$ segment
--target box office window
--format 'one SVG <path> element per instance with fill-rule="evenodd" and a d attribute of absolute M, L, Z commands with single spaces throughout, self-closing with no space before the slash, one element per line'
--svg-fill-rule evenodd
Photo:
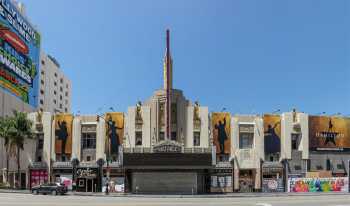
<path fill-rule="evenodd" d="M 136 131 L 135 134 L 135 145 L 137 146 L 141 146 L 142 144 L 142 131 Z"/>
<path fill-rule="evenodd" d="M 198 131 L 194 132 L 193 137 L 193 145 L 196 146 L 200 146 L 200 133 L 201 132 Z"/>

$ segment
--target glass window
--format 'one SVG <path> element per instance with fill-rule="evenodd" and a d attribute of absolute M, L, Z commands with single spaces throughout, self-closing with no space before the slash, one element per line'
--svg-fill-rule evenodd
<path fill-rule="evenodd" d="M 38 142 L 38 150 L 42 150 L 43 148 L 44 140 L 43 139 L 39 139 Z"/>
<path fill-rule="evenodd" d="M 92 132 L 88 132 L 88 133 L 83 132 L 82 135 L 81 139 L 81 143 L 82 149 L 96 149 L 96 133 Z"/>
<path fill-rule="evenodd" d="M 175 132 L 171 132 L 171 140 L 176 141 L 177 139 L 177 133 Z"/>
<path fill-rule="evenodd" d="M 135 134 L 135 145 L 137 146 L 141 146 L 142 144 L 142 131 L 136 131 Z"/>
<path fill-rule="evenodd" d="M 196 146 L 200 146 L 200 133 L 201 132 L 198 131 L 194 132 L 193 139 L 194 137 L 193 141 L 193 145 Z"/>
<path fill-rule="evenodd" d="M 159 135 L 159 141 L 163 141 L 164 139 L 164 132 L 160 132 Z"/>
<path fill-rule="evenodd" d="M 240 140 L 239 147 L 241 149 L 249 149 L 253 148 L 253 144 L 254 134 L 252 133 L 242 133 L 242 131 L 239 135 L 239 142 Z"/>
<path fill-rule="evenodd" d="M 297 150 L 299 146 L 301 135 L 299 134 L 292 134 L 291 138 L 292 144 L 292 150 Z"/>

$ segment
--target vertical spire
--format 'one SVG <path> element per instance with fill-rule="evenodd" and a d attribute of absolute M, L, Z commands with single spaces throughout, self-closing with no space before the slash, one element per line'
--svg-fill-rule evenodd
<path fill-rule="evenodd" d="M 166 55 L 164 61 L 164 89 L 166 92 L 166 110 L 165 114 L 166 124 L 166 138 L 170 139 L 171 137 L 171 101 L 172 81 L 172 61 L 170 51 L 170 32 L 168 28 L 166 31 Z"/>

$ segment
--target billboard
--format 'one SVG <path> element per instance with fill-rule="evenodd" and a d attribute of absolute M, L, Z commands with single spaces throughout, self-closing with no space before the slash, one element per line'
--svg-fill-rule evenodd
<path fill-rule="evenodd" d="M 230 120 L 231 118 L 229 113 L 213 113 L 212 116 L 213 139 L 213 142 L 216 147 L 216 153 L 219 154 L 230 154 L 231 148 L 231 129 L 230 125 L 231 121 Z"/>
<path fill-rule="evenodd" d="M 274 115 L 266 114 L 263 116 L 264 126 L 264 143 L 265 155 L 280 153 L 281 149 L 281 119 L 280 115 Z"/>
<path fill-rule="evenodd" d="M 0 88 L 10 93 L 34 107 L 37 107 L 38 101 L 38 93 L 39 67 L 40 45 L 40 35 L 34 28 L 19 12 L 14 4 L 9 0 L 1 0 L 0 3 Z"/>
<path fill-rule="evenodd" d="M 288 178 L 288 192 L 348 192 L 349 190 L 349 186 L 348 177 L 332 177 L 330 178 Z"/>
<path fill-rule="evenodd" d="M 110 154 L 118 154 L 119 148 L 119 146 L 123 144 L 124 128 L 124 117 L 123 113 L 117 112 L 114 112 L 110 113 L 106 113 L 105 117 L 106 123 L 106 150 L 104 151 L 110 151 Z"/>
<path fill-rule="evenodd" d="M 340 117 L 315 116 L 309 116 L 309 144 L 310 150 L 350 150 L 350 118 Z"/>
<path fill-rule="evenodd" d="M 56 154 L 65 155 L 70 155 L 72 152 L 72 133 L 73 115 L 69 114 L 56 114 L 55 117 L 55 152 Z"/>

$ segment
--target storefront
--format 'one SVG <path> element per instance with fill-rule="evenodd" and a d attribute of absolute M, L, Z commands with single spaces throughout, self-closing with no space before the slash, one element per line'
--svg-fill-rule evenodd
<path fill-rule="evenodd" d="M 102 192 L 105 192 L 107 183 L 108 183 L 109 192 L 112 193 L 121 193 L 128 192 L 126 188 L 127 180 L 126 182 L 127 178 L 125 176 L 125 170 L 120 167 L 114 167 L 112 164 L 112 167 L 108 169 L 109 168 L 104 168 L 104 175 L 102 179 Z M 109 179 L 107 179 L 107 172 L 109 169 Z"/>
<path fill-rule="evenodd" d="M 233 192 L 233 170 L 231 165 L 228 161 L 226 165 L 222 165 L 218 164 L 216 168 L 210 170 L 210 193 L 226 193 Z"/>
<path fill-rule="evenodd" d="M 100 186 L 99 188 L 100 181 L 98 177 L 98 168 L 96 167 L 79 167 L 76 169 L 77 181 L 77 191 L 80 192 L 95 192 L 99 191 Z"/>
<path fill-rule="evenodd" d="M 262 165 L 262 192 L 283 192 L 285 191 L 284 186 L 284 177 L 283 173 L 284 169 L 282 164 L 279 162 L 264 162 Z"/>
<path fill-rule="evenodd" d="M 252 192 L 254 191 L 254 187 L 255 181 L 254 183 L 255 177 L 255 175 L 256 171 L 251 169 L 244 169 L 239 171 L 239 192 Z"/>
<path fill-rule="evenodd" d="M 52 169 L 52 177 L 55 182 L 63 184 L 69 189 L 67 190 L 72 190 L 73 188 L 73 169 L 71 165 L 71 162 L 54 162 Z"/>
<path fill-rule="evenodd" d="M 29 167 L 29 187 L 30 189 L 35 186 L 40 185 L 49 181 L 48 170 L 47 165 L 43 162 L 33 162 Z"/>

